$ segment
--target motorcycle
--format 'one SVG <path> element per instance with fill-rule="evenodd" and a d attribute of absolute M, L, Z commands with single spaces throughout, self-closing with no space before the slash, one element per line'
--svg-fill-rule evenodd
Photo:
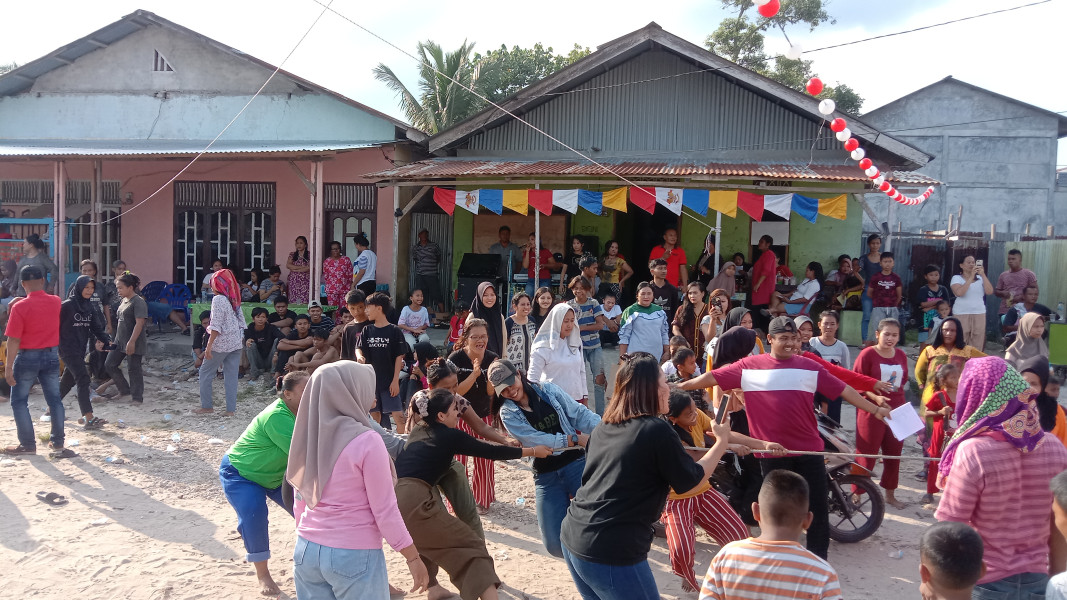
<path fill-rule="evenodd" d="M 872 472 L 848 457 L 828 455 L 825 459 L 828 482 L 828 495 L 830 538 L 841 543 L 856 543 L 872 535 L 881 525 L 885 512 L 885 501 L 878 486 L 872 479 Z M 757 525 L 751 514 L 751 505 L 756 499 L 762 479 L 759 463 L 753 455 L 741 457 L 729 453 L 721 459 L 711 479 L 712 486 L 727 497 L 733 507 L 748 525 Z M 824 442 L 825 451 L 850 454 L 856 451 L 845 439 L 843 427 L 825 414 L 815 410 L 820 435 Z M 863 493 L 852 494 L 853 486 Z"/>

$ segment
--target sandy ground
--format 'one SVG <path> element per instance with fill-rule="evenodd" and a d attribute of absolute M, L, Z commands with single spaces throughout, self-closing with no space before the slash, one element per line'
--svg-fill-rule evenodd
<path fill-rule="evenodd" d="M 78 416 L 74 394 L 67 398 L 67 440 L 80 457 L 52 462 L 43 450 L 35 457 L 0 460 L 0 564 L 6 564 L 2 598 L 136 598 L 140 599 L 259 598 L 252 566 L 244 561 L 244 549 L 235 529 L 236 517 L 223 495 L 216 474 L 221 457 L 251 418 L 275 397 L 260 384 L 241 383 L 238 413 L 233 417 L 191 415 L 190 410 L 198 406 L 197 381 L 173 381 L 190 362 L 178 358 L 146 361 L 146 403 L 142 408 L 123 403 L 98 403 L 97 414 L 113 422 L 100 431 L 84 431 L 74 423 Z M 504 598 L 545 599 L 579 599 L 564 563 L 548 555 L 541 547 L 536 521 L 533 480 L 528 466 L 517 461 L 497 465 L 497 502 L 484 520 L 489 552 L 494 556 Z M 923 485 L 912 477 L 919 463 L 911 462 L 903 465 L 899 497 L 910 505 L 902 510 L 891 509 L 876 535 L 855 545 L 831 544 L 830 559 L 840 575 L 847 598 L 917 598 L 918 536 L 933 521 L 931 511 L 917 505 Z M 283 592 L 282 598 L 295 598 L 291 558 L 295 539 L 291 517 L 277 506 L 271 508 L 272 571 Z M 657 539 L 649 557 L 664 598 L 696 598 L 682 591 L 678 577 L 671 575 L 665 539 Z M 718 547 L 701 532 L 697 538 L 696 571 L 701 577 Z M 386 549 L 391 579 L 397 586 L 411 585 L 401 555 Z M 15 430 L 8 406 L 0 404 L 0 443 L 15 443 Z M 35 499 L 37 491 L 54 491 L 71 499 L 66 506 L 52 507 Z M 35 419 L 43 413 L 44 400 L 38 392 L 29 399 Z M 48 424 L 35 421 L 37 434 L 47 434 Z M 918 454 L 917 446 L 909 442 L 904 452 Z M 222 398 L 221 381 L 217 381 L 215 398 Z M 124 460 L 121 464 L 106 462 L 108 456 Z M 851 412 L 844 421 L 855 423 Z M 902 549 L 902 560 L 892 556 Z"/>

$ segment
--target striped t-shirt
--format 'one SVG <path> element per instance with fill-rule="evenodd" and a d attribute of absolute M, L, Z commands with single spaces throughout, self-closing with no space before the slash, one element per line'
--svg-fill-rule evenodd
<path fill-rule="evenodd" d="M 713 559 L 702 585 L 699 600 L 773 600 L 778 599 L 833 600 L 842 598 L 838 576 L 831 565 L 794 541 L 772 541 L 751 538 L 726 544 Z"/>
<path fill-rule="evenodd" d="M 578 304 L 576 300 L 571 300 L 567 303 L 577 311 L 577 320 L 576 325 L 579 327 L 596 324 L 597 317 L 603 314 L 602 306 L 594 299 L 590 298 L 583 304 Z M 601 347 L 599 334 L 599 330 L 583 331 L 579 331 L 583 344 L 583 348 L 588 350 Z"/>

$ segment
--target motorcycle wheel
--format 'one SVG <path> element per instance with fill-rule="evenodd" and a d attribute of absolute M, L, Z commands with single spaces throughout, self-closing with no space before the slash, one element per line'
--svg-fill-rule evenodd
<path fill-rule="evenodd" d="M 829 500 L 829 518 L 830 538 L 841 543 L 854 543 L 864 540 L 875 532 L 881 525 L 885 512 L 885 503 L 880 488 L 868 477 L 850 474 L 837 477 L 830 481 Z M 863 491 L 859 504 L 853 503 L 851 486 L 855 485 Z"/>

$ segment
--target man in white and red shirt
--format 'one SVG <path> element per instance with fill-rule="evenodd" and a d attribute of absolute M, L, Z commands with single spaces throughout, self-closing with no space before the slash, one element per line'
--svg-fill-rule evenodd
<path fill-rule="evenodd" d="M 661 258 L 667 261 L 667 272 L 666 277 L 667 281 L 680 290 L 684 290 L 688 283 L 687 259 L 684 249 L 678 246 L 678 231 L 673 228 L 668 228 L 663 235 L 664 244 L 655 246 L 650 252 L 649 261 Z"/>
<path fill-rule="evenodd" d="M 772 320 L 768 328 L 771 353 L 751 356 L 683 383 L 679 386 L 685 390 L 716 386 L 725 390 L 742 389 L 745 393 L 745 406 L 752 437 L 778 443 L 792 451 L 824 451 L 824 444 L 818 431 L 814 408 L 814 394 L 818 392 L 829 398 L 842 397 L 851 404 L 882 419 L 889 415 L 889 409 L 872 403 L 810 359 L 794 355 L 800 335 L 792 318 L 782 316 Z M 810 509 L 814 516 L 807 535 L 807 549 L 822 558 L 827 558 L 829 539 L 827 479 L 823 456 L 789 455 L 779 458 L 760 458 L 763 474 L 775 469 L 785 469 L 801 475 L 808 482 Z"/>

